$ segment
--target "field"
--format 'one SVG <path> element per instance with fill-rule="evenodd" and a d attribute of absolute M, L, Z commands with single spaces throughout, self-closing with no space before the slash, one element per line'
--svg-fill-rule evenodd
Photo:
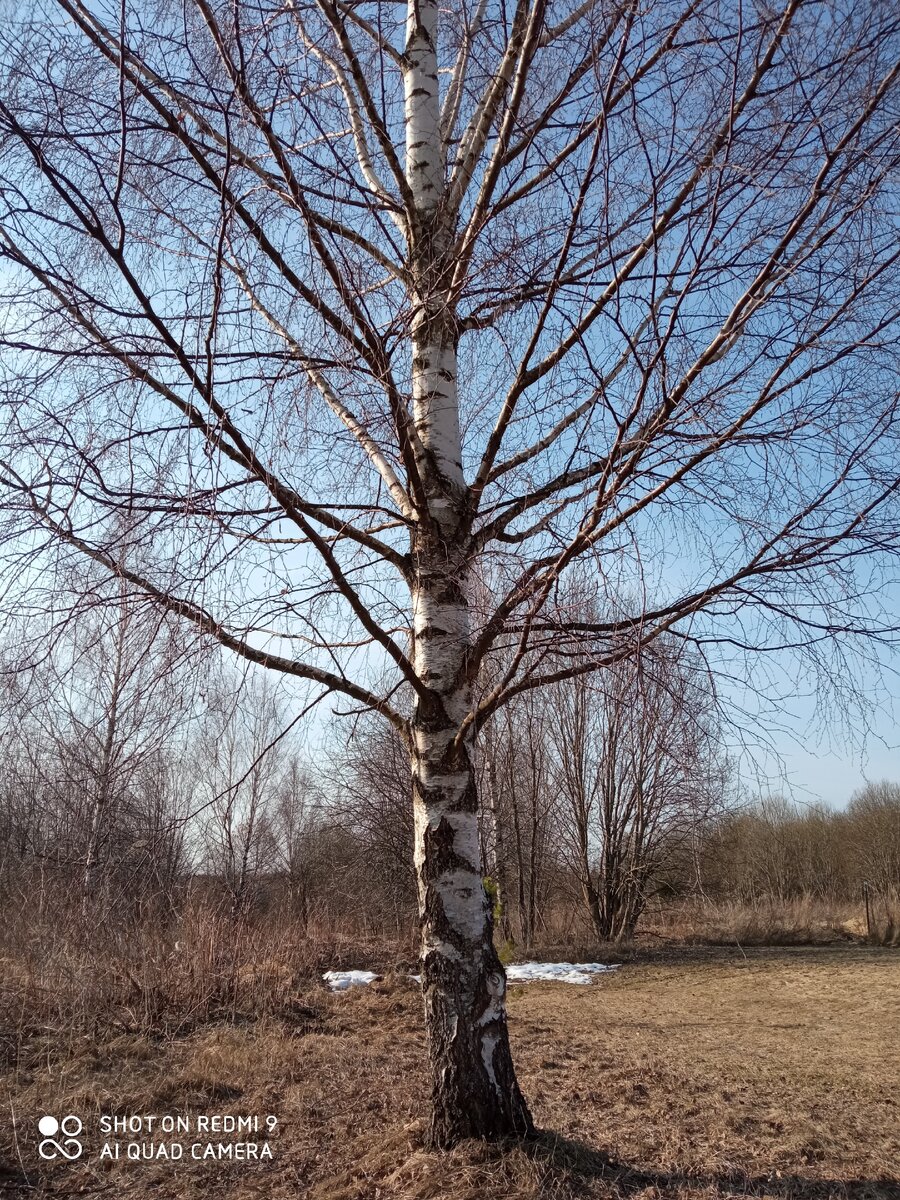
<path fill-rule="evenodd" d="M 689 948 L 642 955 L 587 988 L 540 982 L 510 989 L 511 1030 L 520 1074 L 542 1133 L 525 1146 L 464 1146 L 443 1158 L 422 1150 L 426 1102 L 419 996 L 414 984 L 399 973 L 369 987 L 335 995 L 307 987 L 276 1014 L 204 1021 L 155 1032 L 120 1021 L 64 1037 L 22 1020 L 18 1030 L 5 1030 L 9 1059 L 3 1077 L 5 1194 L 12 1198 L 63 1196 L 197 1200 L 308 1197 L 312 1200 L 523 1200 L 527 1197 L 679 1198 L 741 1196 L 896 1200 L 900 1192 L 900 955 L 890 949 L 848 946 L 739 950 Z M 276 1114 L 271 1161 L 99 1161 L 98 1114 L 168 1113 Z M 79 1161 L 44 1163 L 37 1156 L 36 1120 L 42 1113 L 82 1115 L 86 1153 Z"/>

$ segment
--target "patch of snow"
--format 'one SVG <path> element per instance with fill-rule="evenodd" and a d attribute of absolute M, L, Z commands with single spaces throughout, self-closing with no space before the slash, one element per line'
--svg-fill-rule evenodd
<path fill-rule="evenodd" d="M 382 977 L 375 972 L 362 970 L 350 970 L 348 971 L 331 971 L 324 973 L 322 977 L 332 991 L 338 991 L 345 990 L 353 986 L 365 986 Z"/>
<path fill-rule="evenodd" d="M 512 983 L 524 983 L 538 981 L 560 982 L 577 985 L 589 985 L 593 980 L 594 975 L 616 969 L 617 965 L 594 963 L 566 963 L 526 962 L 507 965 L 506 970 L 507 982 Z"/>
<path fill-rule="evenodd" d="M 590 985 L 595 975 L 617 969 L 618 964 L 551 962 L 531 962 L 511 964 L 506 967 L 506 978 L 508 983 L 524 983 L 540 981 L 558 982 L 576 985 Z M 333 991 L 345 990 L 353 986 L 365 986 L 382 977 L 375 972 L 360 970 L 326 972 L 322 977 Z M 421 984 L 421 975 L 410 973 L 409 978 Z"/>

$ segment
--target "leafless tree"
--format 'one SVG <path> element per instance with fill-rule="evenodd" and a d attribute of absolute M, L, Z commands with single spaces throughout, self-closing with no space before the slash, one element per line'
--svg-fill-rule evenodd
<path fill-rule="evenodd" d="M 483 767 L 482 794 L 488 798 L 485 816 L 490 819 L 489 837 L 484 839 L 491 848 L 491 874 L 497 885 L 501 911 L 514 905 L 519 943 L 529 949 L 534 943 L 555 849 L 557 805 L 552 775 L 552 754 L 549 740 L 550 724 L 540 693 L 524 692 L 502 708 L 481 735 L 480 757 Z"/>
<path fill-rule="evenodd" d="M 186 676 L 187 650 L 176 621 L 150 606 L 122 582 L 89 574 L 66 581 L 72 601 L 66 624 L 54 630 L 46 617 L 23 628 L 3 656 L 5 681 L 3 715 L 7 786 L 16 792 L 16 823 L 22 837 L 21 856 L 46 857 L 62 872 L 70 894 L 80 895 L 82 912 L 100 916 L 136 890 L 128 882 L 140 877 L 145 889 L 144 903 L 167 891 L 181 863 L 183 835 L 179 812 L 185 797 L 175 764 L 180 734 L 190 720 L 191 693 Z"/>
<path fill-rule="evenodd" d="M 900 892 L 900 807 L 897 784 L 886 781 L 869 783 L 852 796 L 846 809 L 792 802 L 781 796 L 766 796 L 722 816 L 700 839 L 704 888 L 714 896 L 751 904 L 785 903 L 806 899 L 859 904 L 867 891 L 891 910 Z"/>
<path fill-rule="evenodd" d="M 203 785 L 197 799 L 195 824 L 199 826 L 204 861 L 209 872 L 224 883 L 228 897 L 228 910 L 233 921 L 245 916 L 254 899 L 254 888 L 262 874 L 278 866 L 274 834 L 279 815 L 284 819 L 286 798 L 291 805 L 291 821 L 296 820 L 296 795 L 286 797 L 285 785 L 291 786 L 291 763 L 285 759 L 284 743 L 273 746 L 277 733 L 289 724 L 278 692 L 268 678 L 239 679 L 233 671 L 224 670 L 208 690 L 205 728 L 195 747 L 195 770 L 198 766 Z M 296 832 L 289 823 L 285 832 Z"/>
<path fill-rule="evenodd" d="M 377 861 L 399 901 L 409 894 L 410 884 L 414 891 L 412 800 L 408 753 L 402 739 L 392 727 L 369 720 L 358 722 L 348 745 L 334 748 L 332 765 L 322 771 L 330 793 L 329 813 L 331 818 L 361 838 L 371 864 Z"/>
<path fill-rule="evenodd" d="M 900 786 L 886 781 L 869 783 L 852 797 L 849 807 L 850 827 L 850 841 L 859 866 L 859 874 L 876 892 L 887 896 L 900 897 Z"/>
<path fill-rule="evenodd" d="M 603 940 L 631 938 L 646 903 L 662 880 L 666 863 L 685 851 L 707 822 L 725 807 L 726 769 L 712 693 L 700 664 L 662 639 L 633 659 L 622 661 L 599 675 L 581 675 L 554 685 L 547 694 L 549 736 L 554 758 L 554 789 L 559 799 L 561 836 L 596 935 Z"/>
<path fill-rule="evenodd" d="M 435 1145 L 532 1128 L 508 1050 L 503 972 L 493 946 L 478 834 L 473 742 L 479 726 L 516 695 L 626 659 L 662 634 L 750 650 L 814 644 L 835 635 L 890 637 L 876 588 L 898 547 L 896 414 L 898 15 L 888 0 L 732 4 L 719 0 L 462 0 L 456 5 L 319 0 L 160 3 L 152 8 L 109 0 L 43 0 L 5 10 L 0 167 L 7 529 L 19 579 L 33 576 L 50 541 L 85 555 L 235 653 L 386 717 L 406 743 L 411 763 Z M 602 621 L 581 623 L 560 599 L 559 583 L 578 560 L 592 560 L 605 591 Z M 123 564 L 114 535 L 124 511 L 142 536 L 144 569 Z M 483 662 L 496 652 L 504 664 L 487 694 L 475 688 Z"/>
<path fill-rule="evenodd" d="M 272 861 L 273 867 L 285 881 L 289 910 L 300 918 L 304 931 L 308 928 L 310 908 L 310 838 L 314 836 L 321 807 L 320 793 L 309 767 L 296 754 L 289 758 L 276 790 L 275 811 L 269 823 L 270 838 L 273 844 Z"/>

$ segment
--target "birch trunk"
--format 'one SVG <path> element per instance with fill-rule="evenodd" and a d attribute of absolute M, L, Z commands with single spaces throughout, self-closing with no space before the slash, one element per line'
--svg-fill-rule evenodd
<path fill-rule="evenodd" d="M 477 798 L 471 740 L 456 744 L 457 729 L 471 702 L 467 688 L 458 683 L 466 642 L 467 611 L 458 580 L 446 578 L 442 589 L 433 575 L 424 580 L 415 605 L 416 663 L 431 688 L 431 697 L 418 700 L 413 723 L 413 784 L 416 864 L 422 937 L 422 969 L 433 1100 L 430 1144 L 444 1149 L 467 1137 L 492 1138 L 531 1132 L 531 1118 L 515 1077 L 509 1045 L 505 1003 L 506 975 L 494 948 L 490 899 L 484 887 Z"/>
<path fill-rule="evenodd" d="M 418 695 L 412 721 L 412 769 L 415 828 L 415 855 L 422 940 L 422 971 L 433 1102 L 430 1144 L 444 1149 L 467 1137 L 489 1138 L 531 1132 L 531 1118 L 515 1077 L 508 1039 L 505 974 L 493 945 L 491 905 L 484 887 L 472 740 L 456 738 L 473 700 L 466 670 L 470 636 L 464 542 L 468 531 L 469 505 L 463 472 L 457 385 L 457 327 L 446 289 L 453 218 L 445 208 L 445 165 L 440 141 L 436 2 L 410 0 L 405 55 L 406 176 L 412 200 L 408 238 L 414 316 L 411 325 L 413 416 L 425 502 L 412 536 L 413 655 L 416 672 L 428 691 Z"/>

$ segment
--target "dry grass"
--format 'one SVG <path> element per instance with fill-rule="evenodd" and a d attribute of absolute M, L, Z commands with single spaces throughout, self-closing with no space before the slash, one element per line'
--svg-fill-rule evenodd
<path fill-rule="evenodd" d="M 790 900 L 763 898 L 754 903 L 723 900 L 700 902 L 695 900 L 673 901 L 651 908 L 643 915 L 638 939 L 655 938 L 691 944 L 750 946 L 803 945 L 825 945 L 843 942 L 870 942 L 875 945 L 900 946 L 900 907 L 896 897 L 873 896 L 867 925 L 864 903 L 801 896 Z"/>
<path fill-rule="evenodd" d="M 352 993 L 292 992 L 278 1014 L 236 1016 L 163 1036 L 137 1025 L 71 1033 L 67 1039 L 33 1026 L 10 1040 L 3 1129 L 10 1197 L 108 1196 L 125 1200 L 248 1200 L 261 1195 L 273 1200 L 487 1200 L 585 1196 L 613 1200 L 697 1200 L 750 1194 L 788 1200 L 897 1200 L 900 1196 L 900 1037 L 900 956 L 886 949 L 844 947 L 737 952 L 694 950 L 634 961 L 587 989 L 545 983 L 511 990 L 511 1026 L 519 1069 L 543 1134 L 529 1145 L 464 1146 L 446 1157 L 422 1149 L 426 1093 L 419 995 L 400 975 Z M 272 1164 L 97 1163 L 97 1113 L 276 1113 Z M 35 1120 L 44 1111 L 81 1113 L 87 1123 L 87 1155 L 77 1164 L 41 1164 L 36 1153 Z"/>
<path fill-rule="evenodd" d="M 208 1021 L 282 1013 L 299 990 L 328 968 L 373 963 L 380 968 L 403 954 L 414 957 L 413 947 L 371 942 L 336 930 L 299 932 L 296 923 L 277 914 L 236 921 L 214 904 L 188 903 L 176 923 L 153 920 L 117 925 L 108 914 L 79 921 L 79 915 L 59 907 L 45 920 L 27 920 L 27 913 L 0 930 L 0 1025 L 35 1024 L 55 1030 L 101 1033 L 112 1025 L 157 1034 L 176 1033 Z"/>

